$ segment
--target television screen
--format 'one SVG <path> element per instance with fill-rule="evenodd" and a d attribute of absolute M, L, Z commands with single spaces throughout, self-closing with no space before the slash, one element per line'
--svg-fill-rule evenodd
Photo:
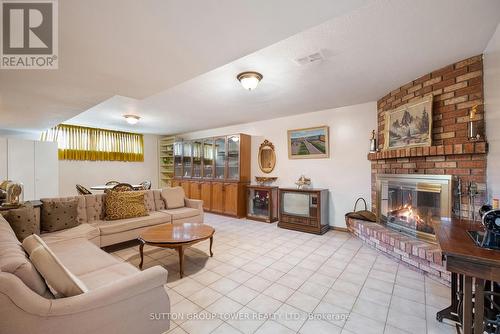
<path fill-rule="evenodd" d="M 283 213 L 291 215 L 296 215 L 309 217 L 309 203 L 310 195 L 301 193 L 291 192 L 284 192 L 283 195 Z"/>

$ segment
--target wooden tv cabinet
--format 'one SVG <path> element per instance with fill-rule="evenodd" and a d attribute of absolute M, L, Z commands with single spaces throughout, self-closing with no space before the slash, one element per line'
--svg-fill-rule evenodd
<path fill-rule="evenodd" d="M 306 189 L 284 188 L 279 188 L 279 220 L 278 225 L 279 227 L 293 230 L 317 234 L 325 234 L 329 229 L 328 206 L 328 189 Z M 310 195 L 314 200 L 310 204 L 308 216 L 297 215 L 291 214 L 286 212 L 284 205 L 283 194 L 293 192 Z"/>

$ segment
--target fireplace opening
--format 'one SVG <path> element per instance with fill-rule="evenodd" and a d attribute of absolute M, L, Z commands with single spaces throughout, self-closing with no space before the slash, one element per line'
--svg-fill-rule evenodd
<path fill-rule="evenodd" d="M 435 241 L 433 225 L 433 221 L 451 218 L 451 176 L 443 175 L 390 175 L 386 174 L 377 176 L 378 222 L 394 230 L 405 234 L 411 236 L 429 241 Z"/>

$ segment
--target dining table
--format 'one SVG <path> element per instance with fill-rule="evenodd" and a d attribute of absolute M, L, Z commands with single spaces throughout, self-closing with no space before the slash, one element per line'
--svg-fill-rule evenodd
<path fill-rule="evenodd" d="M 93 190 L 100 190 L 102 191 L 112 189 L 112 188 L 117 185 L 97 185 L 89 187 L 91 188 L 89 189 Z M 137 190 L 143 189 L 143 186 L 140 184 L 131 184 L 134 189 Z"/>

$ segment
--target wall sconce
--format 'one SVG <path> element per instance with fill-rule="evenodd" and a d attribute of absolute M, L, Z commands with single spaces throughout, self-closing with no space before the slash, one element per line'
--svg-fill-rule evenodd
<path fill-rule="evenodd" d="M 468 140 L 471 141 L 477 141 L 481 139 L 481 135 L 478 132 L 478 126 L 476 118 L 477 110 L 477 109 L 479 105 L 476 105 L 472 107 L 472 108 L 469 115 L 468 128 L 467 132 Z"/>
<path fill-rule="evenodd" d="M 376 130 L 372 130 L 372 136 L 370 140 L 370 153 L 376 153 L 378 151 L 377 142 L 375 131 Z"/>

